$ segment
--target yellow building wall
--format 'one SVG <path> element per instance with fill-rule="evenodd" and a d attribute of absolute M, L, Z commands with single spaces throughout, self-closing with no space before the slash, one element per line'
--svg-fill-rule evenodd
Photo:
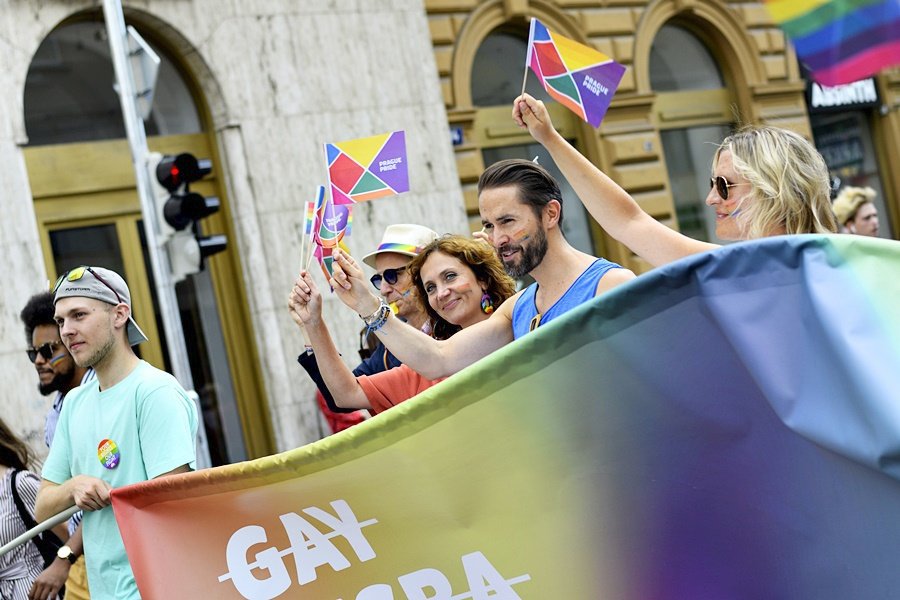
<path fill-rule="evenodd" d="M 651 90 L 648 73 L 650 47 L 657 31 L 668 21 L 688 26 L 710 49 L 726 76 L 729 98 L 721 109 L 734 113 L 721 118 L 747 123 L 764 123 L 792 129 L 811 139 L 811 132 L 804 92 L 806 88 L 790 45 L 761 2 L 681 0 L 560 0 L 555 2 L 547 0 L 425 0 L 429 28 L 450 126 L 462 127 L 465 143 L 456 147 L 457 164 L 473 226 L 477 223 L 477 202 L 473 186 L 484 167 L 475 123 L 479 110 L 471 104 L 469 79 L 474 56 L 482 40 L 500 25 L 517 25 L 527 32 L 527 17 L 534 16 L 562 35 L 593 46 L 628 67 L 604 121 L 597 130 L 581 124 L 580 148 L 594 163 L 627 189 L 651 215 L 677 229 L 674 207 L 660 137 L 660 115 L 665 116 L 666 100 Z M 883 166 L 900 154 L 900 70 L 894 69 L 878 78 L 887 111 L 876 125 L 878 150 Z M 596 251 L 639 272 L 648 266 L 595 226 Z M 894 169 L 881 169 L 894 221 L 893 231 L 900 231 L 900 191 Z M 698 122 L 709 117 L 709 109 L 694 105 Z M 509 112 L 497 116 L 499 125 L 510 123 Z M 689 126 L 690 116 L 678 115 Z"/>

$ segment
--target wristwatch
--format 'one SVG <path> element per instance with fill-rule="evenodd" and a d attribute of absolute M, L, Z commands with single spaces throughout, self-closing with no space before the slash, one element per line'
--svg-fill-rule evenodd
<path fill-rule="evenodd" d="M 72 549 L 67 545 L 62 545 L 58 550 L 56 554 L 59 559 L 67 560 L 70 564 L 74 564 L 77 560 L 77 557 Z"/>

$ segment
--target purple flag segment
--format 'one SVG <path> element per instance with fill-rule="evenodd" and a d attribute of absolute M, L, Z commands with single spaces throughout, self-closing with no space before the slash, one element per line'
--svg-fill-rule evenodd
<path fill-rule="evenodd" d="M 351 207 L 348 205 L 337 205 L 329 202 L 323 217 L 323 225 L 327 230 L 336 234 L 345 230 L 349 221 Z"/>
<path fill-rule="evenodd" d="M 598 127 L 609 107 L 612 97 L 624 74 L 625 67 L 613 61 L 607 64 L 589 68 L 572 74 L 581 96 L 586 121 L 594 127 Z"/>
<path fill-rule="evenodd" d="M 406 152 L 405 131 L 398 131 L 392 133 L 376 157 L 370 170 L 374 171 L 377 177 L 393 189 L 397 193 L 409 191 L 409 183 Z"/>

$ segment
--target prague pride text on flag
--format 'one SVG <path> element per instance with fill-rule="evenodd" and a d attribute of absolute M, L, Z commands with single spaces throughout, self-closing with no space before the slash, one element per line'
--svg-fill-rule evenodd
<path fill-rule="evenodd" d="M 332 199 L 326 196 L 324 186 L 318 186 L 316 201 L 307 203 L 306 212 L 304 234 L 308 235 L 312 231 L 313 252 L 326 277 L 326 281 L 331 277 L 333 260 L 332 253 L 333 249 L 339 246 L 349 254 L 349 250 L 342 239 L 349 234 L 352 221 L 351 205 L 335 205 Z"/>
<path fill-rule="evenodd" d="M 625 71 L 625 67 L 595 49 L 551 32 L 537 19 L 532 17 L 526 61 L 526 68 L 530 67 L 548 93 L 594 127 L 599 126 Z"/>
<path fill-rule="evenodd" d="M 900 405 L 896 402 L 900 362 L 900 243 L 848 235 L 779 237 L 733 245 L 658 268 L 544 326 L 405 403 L 335 436 L 276 456 L 113 489 L 112 503 L 143 598 L 308 598 L 318 600 L 584 598 L 718 599 L 811 598 L 822 600 L 895 597 L 900 584 Z"/>
<path fill-rule="evenodd" d="M 874 74 L 883 69 L 900 63 L 900 0 L 764 0 L 770 13 L 792 41 L 799 58 L 811 72 L 813 79 L 822 85 L 833 86 L 854 82 Z"/>
<path fill-rule="evenodd" d="M 328 175 L 333 202 L 338 205 L 351 204 L 401 193 L 409 190 L 408 170 L 405 139 L 405 134 L 402 130 L 391 133 L 337 143 L 325 143 L 328 171 Z"/>
<path fill-rule="evenodd" d="M 344 236 L 348 225 L 350 221 L 351 205 L 336 205 L 331 198 L 327 198 L 319 218 L 319 227 L 316 237 L 317 244 L 323 247 L 332 248 L 336 247 Z"/>

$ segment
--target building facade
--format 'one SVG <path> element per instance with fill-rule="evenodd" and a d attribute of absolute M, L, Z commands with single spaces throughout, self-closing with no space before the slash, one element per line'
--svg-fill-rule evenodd
<path fill-rule="evenodd" d="M 325 177 L 322 144 L 402 129 L 408 133 L 411 193 L 362 204 L 355 210 L 350 249 L 366 253 L 389 223 L 416 222 L 445 233 L 479 230 L 475 184 L 485 165 L 506 157 L 536 158 L 553 172 L 549 156 L 510 120 L 511 102 L 522 87 L 529 16 L 538 18 L 554 32 L 596 47 L 628 67 L 602 126 L 595 130 L 555 103 L 549 105 L 556 125 L 584 154 L 626 188 L 651 215 L 691 236 L 714 241 L 714 225 L 704 203 L 714 145 L 741 123 L 766 123 L 791 128 L 814 140 L 841 182 L 878 189 L 883 237 L 900 236 L 900 69 L 888 70 L 851 89 L 824 90 L 805 80 L 793 51 L 760 2 L 712 0 L 394 0 L 382 4 L 350 0 L 316 1 L 124 0 L 126 20 L 155 48 L 162 60 L 153 109 L 146 123 L 150 149 L 165 153 L 189 152 L 213 159 L 213 173 L 195 189 L 222 198 L 222 210 L 205 221 L 206 233 L 226 233 L 229 249 L 209 259 L 207 269 L 176 288 L 213 464 L 231 462 L 293 448 L 325 433 L 313 401 L 313 387 L 295 361 L 303 340 L 286 311 L 286 297 L 299 266 L 302 207 Z M 18 315 L 27 298 L 75 264 L 100 264 L 123 272 L 132 287 L 136 317 L 152 340 L 139 348 L 144 359 L 165 368 L 167 359 L 153 293 L 132 166 L 119 111 L 101 8 L 97 0 L 51 0 L 39 3 L 9 2 L 0 16 L 3 85 L 0 94 L 0 181 L 3 185 L 0 247 L 17 274 L 0 292 L 0 372 L 8 383 L 6 418 L 38 447 L 48 399 L 38 396 Z M 641 272 L 647 266 L 598 228 L 564 184 L 567 235 L 576 247 L 607 256 Z M 360 321 L 329 296 L 324 310 L 347 364 L 355 364 Z M 543 97 L 532 74 L 526 89 Z"/>
<path fill-rule="evenodd" d="M 593 129 L 556 104 L 550 106 L 554 124 L 580 151 L 633 194 L 644 209 L 662 221 L 694 237 L 715 242 L 713 220 L 703 201 L 708 191 L 709 170 L 716 143 L 741 124 L 762 123 L 791 128 L 817 143 L 836 178 L 848 185 L 870 185 L 878 190 L 882 236 L 896 239 L 900 233 L 900 182 L 896 160 L 900 134 L 900 69 L 895 68 L 875 76 L 861 89 L 828 90 L 829 98 L 817 104 L 789 42 L 772 21 L 762 2 L 711 0 L 426 0 L 430 30 L 444 99 L 454 137 L 457 163 L 469 216 L 477 216 L 475 184 L 483 166 L 508 155 L 536 157 L 553 171 L 548 155 L 509 120 L 510 102 L 522 87 L 529 17 L 537 17 L 552 31 L 593 47 L 629 67 L 599 129 Z M 581 214 L 575 214 L 568 238 L 639 271 L 648 267 Z M 527 89 L 535 95 L 543 95 L 530 74 Z M 862 97 L 863 103 L 836 99 Z"/>
<path fill-rule="evenodd" d="M 188 152 L 213 159 L 213 173 L 191 190 L 220 197 L 223 209 L 203 222 L 205 233 L 225 233 L 229 249 L 208 259 L 206 270 L 176 287 L 195 388 L 199 395 L 213 465 L 261 456 L 316 440 L 323 434 L 311 382 L 296 361 L 304 341 L 287 312 L 287 296 L 299 269 L 303 208 L 326 178 L 323 144 L 401 130 L 406 132 L 411 192 L 357 206 L 349 246 L 361 253 L 374 248 L 387 224 L 412 221 L 446 232 L 463 232 L 467 227 L 428 30 L 426 13 L 421 1 L 394 1 L 389 10 L 375 2 L 222 2 L 218 0 L 149 0 L 124 3 L 125 18 L 162 58 L 153 109 L 145 123 L 150 149 L 164 153 Z M 132 288 L 135 316 L 152 340 L 138 347 L 142 357 L 165 368 L 167 355 L 157 314 L 133 170 L 113 80 L 108 41 L 99 1 L 65 1 L 7 3 L 0 19 L 0 52 L 3 56 L 0 139 L 3 223 L 0 244 L 16 275 L 1 292 L 0 369 L 7 384 L 5 418 L 39 448 L 49 399 L 36 394 L 36 375 L 23 352 L 26 342 L 18 314 L 27 299 L 74 265 L 104 265 L 123 273 Z M 331 295 L 324 310 L 347 363 L 355 364 L 361 322 Z"/>

